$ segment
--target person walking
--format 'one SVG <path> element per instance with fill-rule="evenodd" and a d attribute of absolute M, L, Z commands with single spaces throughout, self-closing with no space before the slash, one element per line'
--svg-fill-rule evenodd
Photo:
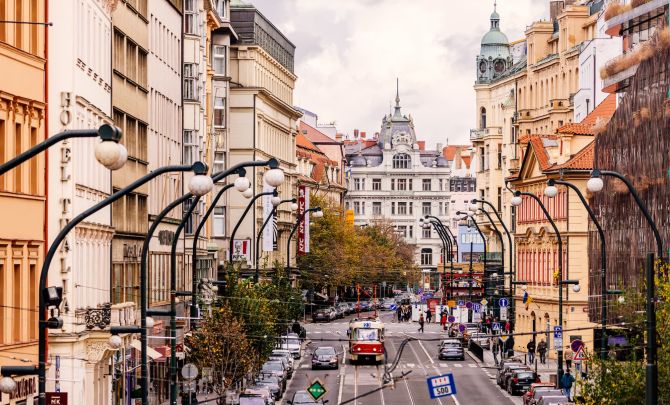
<path fill-rule="evenodd" d="M 571 392 L 573 383 L 575 379 L 571 374 L 569 369 L 567 369 L 563 375 L 560 382 L 561 387 L 564 394 L 568 399 L 569 400 L 571 400 Z"/>
<path fill-rule="evenodd" d="M 571 368 L 573 356 L 573 353 L 570 347 L 571 346 L 566 346 L 566 350 L 564 352 L 564 357 L 566 365 L 567 370 L 570 370 Z"/>
<path fill-rule="evenodd" d="M 423 313 L 421 313 L 418 321 L 419 323 L 419 327 L 418 331 L 422 333 L 424 333 L 424 317 Z"/>
<path fill-rule="evenodd" d="M 499 361 L 498 360 L 499 344 L 499 340 L 497 336 L 494 336 L 493 339 L 491 350 L 492 353 L 494 358 L 495 365 L 498 366 Z"/>
<path fill-rule="evenodd" d="M 426 321 L 429 323 L 431 323 L 432 315 L 431 309 L 429 308 L 427 308 L 426 315 Z"/>
<path fill-rule="evenodd" d="M 445 312 L 442 312 L 440 324 L 441 323 L 442 330 L 446 330 L 447 316 Z"/>
<path fill-rule="evenodd" d="M 528 359 L 531 364 L 535 362 L 535 356 L 536 346 L 534 338 L 533 339 L 529 341 L 526 347 L 527 347 L 528 355 Z"/>
<path fill-rule="evenodd" d="M 540 363 L 542 364 L 546 364 L 546 359 L 547 345 L 543 338 L 538 345 L 537 348 L 537 352 L 539 353 L 540 359 Z"/>

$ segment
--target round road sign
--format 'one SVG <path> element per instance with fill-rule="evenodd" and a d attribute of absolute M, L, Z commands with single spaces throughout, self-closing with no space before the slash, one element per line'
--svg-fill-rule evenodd
<path fill-rule="evenodd" d="M 466 326 L 464 324 L 460 324 L 459 327 L 459 331 L 464 332 L 466 330 Z"/>
<path fill-rule="evenodd" d="M 583 341 L 579 339 L 576 339 L 571 342 L 571 347 L 572 351 L 576 353 L 580 348 L 584 346 L 584 345 Z"/>
<path fill-rule="evenodd" d="M 187 380 L 194 380 L 198 375 L 198 367 L 191 363 L 188 363 L 182 367 L 181 372 L 182 377 Z"/>
<path fill-rule="evenodd" d="M 455 322 L 455 319 L 457 319 L 453 316 L 448 316 L 447 320 L 449 320 L 447 321 L 451 323 Z"/>

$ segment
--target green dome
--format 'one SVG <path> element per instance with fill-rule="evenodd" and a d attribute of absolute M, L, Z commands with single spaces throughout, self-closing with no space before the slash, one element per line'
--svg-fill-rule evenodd
<path fill-rule="evenodd" d="M 502 32 L 498 30 L 492 29 L 483 36 L 481 43 L 481 45 L 508 45 L 509 41 L 506 35 Z"/>

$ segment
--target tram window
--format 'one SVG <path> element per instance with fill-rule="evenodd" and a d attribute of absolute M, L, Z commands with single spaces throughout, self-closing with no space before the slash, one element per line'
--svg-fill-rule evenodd
<path fill-rule="evenodd" d="M 354 339 L 357 340 L 362 340 L 373 341 L 378 340 L 378 330 L 376 329 L 355 329 Z"/>

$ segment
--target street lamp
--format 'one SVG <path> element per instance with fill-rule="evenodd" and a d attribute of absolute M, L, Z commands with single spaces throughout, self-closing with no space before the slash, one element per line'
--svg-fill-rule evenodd
<path fill-rule="evenodd" d="M 654 257 L 653 253 L 649 253 L 646 258 L 645 271 L 647 288 L 646 299 L 647 349 L 646 382 L 646 405 L 656 405 L 658 401 L 658 378 L 657 363 L 656 318 L 654 297 L 655 291 Z M 614 177 L 622 181 L 627 187 L 644 216 L 652 231 L 656 242 L 659 262 L 663 260 L 663 242 L 657 227 L 647 207 L 641 199 L 636 189 L 630 181 L 626 177 L 616 171 L 596 170 L 591 171 L 591 177 L 587 183 L 587 188 L 590 192 L 595 193 L 601 191 L 604 187 L 604 183 L 601 176 L 607 176 Z"/>
<path fill-rule="evenodd" d="M 46 314 L 48 296 L 45 292 L 49 267 L 57 250 L 64 241 L 68 233 L 86 218 L 121 198 L 151 180 L 163 174 L 171 172 L 184 172 L 191 171 L 198 172 L 207 171 L 207 166 L 199 161 L 191 165 L 173 165 L 160 167 L 136 180 L 124 188 L 114 193 L 97 204 L 87 209 L 67 223 L 55 238 L 48 251 L 41 269 L 39 284 L 39 320 L 38 329 L 39 333 L 38 354 L 38 381 L 39 405 L 46 405 L 46 348 L 47 330 L 49 326 L 46 321 Z M 147 379 L 143 378 L 142 385 L 143 393 L 148 393 Z M 142 372 L 144 377 L 148 375 L 145 364 Z M 146 305 L 146 289 L 141 289 L 140 293 L 144 295 Z M 143 405 L 147 404 L 147 396 L 143 396 Z M 147 351 L 143 351 L 144 358 Z"/>
<path fill-rule="evenodd" d="M 273 208 L 271 212 L 266 219 L 262 225 L 257 235 L 255 246 L 255 269 L 256 267 L 255 280 L 253 280 L 257 283 L 259 279 L 259 266 L 260 254 L 259 243 L 263 232 L 270 220 L 275 214 L 279 206 L 284 203 L 291 203 L 290 207 L 292 211 L 296 211 L 298 207 L 296 198 L 282 200 L 280 196 L 272 196 L 271 201 Z"/>
<path fill-rule="evenodd" d="M 252 198 L 237 222 L 231 234 L 229 244 L 229 263 L 232 264 L 233 262 L 233 254 L 234 238 L 237 231 L 246 215 L 254 204 L 257 199 L 263 196 L 271 195 L 275 197 L 279 195 L 276 188 L 272 191 L 259 193 L 259 194 Z M 248 191 L 251 190 L 253 194 L 253 189 L 246 190 Z"/>
<path fill-rule="evenodd" d="M 442 304 L 444 305 L 446 302 L 446 252 L 449 251 L 450 264 L 452 277 L 452 285 L 453 283 L 453 249 L 449 238 L 444 231 L 442 223 L 438 218 L 426 214 L 425 219 L 420 217 L 419 221 L 424 229 L 430 229 L 432 224 L 441 240 L 443 245 L 443 285 L 443 293 Z M 450 289 L 453 297 L 453 285 Z"/>
<path fill-rule="evenodd" d="M 290 249 L 291 239 L 302 222 L 304 220 L 305 216 L 312 212 L 314 213 L 314 218 L 319 218 L 323 217 L 323 210 L 319 207 L 312 208 L 306 209 L 303 213 L 298 215 L 296 222 L 293 227 L 289 235 L 287 242 L 287 276 L 290 280 L 290 256 L 291 258 Z"/>
<path fill-rule="evenodd" d="M 570 284 L 563 280 L 563 242 L 559 231 L 551 216 L 542 202 L 535 194 L 525 192 L 515 191 L 511 203 L 514 206 L 518 206 L 524 202 L 522 196 L 527 196 L 535 200 L 540 207 L 545 217 L 551 225 L 556 235 L 558 243 L 558 267 L 559 293 L 558 299 L 559 309 L 558 322 L 561 328 L 563 328 L 563 288 L 562 284 Z M 557 386 L 560 387 L 560 381 L 563 374 L 563 348 L 561 344 L 557 351 Z"/>

